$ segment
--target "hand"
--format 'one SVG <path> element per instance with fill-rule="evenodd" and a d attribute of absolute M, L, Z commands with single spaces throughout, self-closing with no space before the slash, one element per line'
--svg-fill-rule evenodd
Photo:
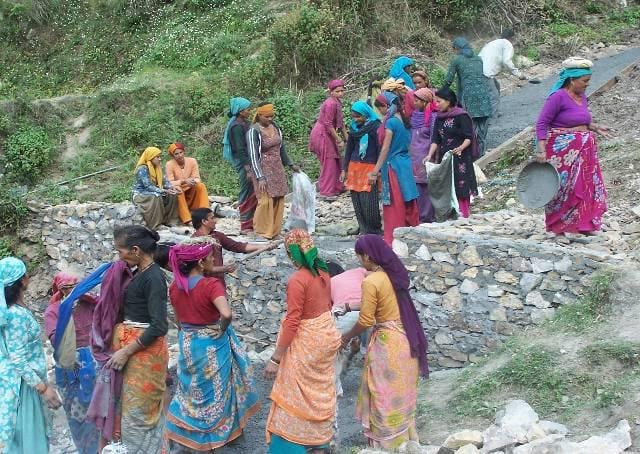
<path fill-rule="evenodd" d="M 176 195 L 181 193 L 182 191 L 178 188 L 172 188 L 167 190 L 167 193 L 171 195 Z"/>
<path fill-rule="evenodd" d="M 62 404 L 57 392 L 52 386 L 46 385 L 46 388 L 42 396 L 48 408 L 53 409 L 58 409 Z"/>
<path fill-rule="evenodd" d="M 457 147 L 452 150 L 452 152 L 453 154 L 459 156 L 461 155 L 463 151 L 460 147 Z"/>
<path fill-rule="evenodd" d="M 236 271 L 237 267 L 238 266 L 234 263 L 226 265 L 223 267 L 225 273 L 232 273 Z"/>
<path fill-rule="evenodd" d="M 271 379 L 271 380 L 275 379 L 276 376 L 279 368 L 279 365 L 274 363 L 273 361 L 269 360 L 266 364 L 264 371 L 264 374 L 267 379 Z"/>
<path fill-rule="evenodd" d="M 191 187 L 195 186 L 196 182 L 194 178 L 190 178 L 186 180 L 186 184 Z"/>
<path fill-rule="evenodd" d="M 370 185 L 373 185 L 377 183 L 378 177 L 379 176 L 378 172 L 370 172 L 368 175 L 368 181 Z"/>
<path fill-rule="evenodd" d="M 339 317 L 345 315 L 347 312 L 346 308 L 342 306 L 334 306 L 332 309 L 332 310 L 334 316 Z"/>
<path fill-rule="evenodd" d="M 295 164 L 294 164 L 290 166 L 291 170 L 295 173 L 301 172 L 301 170 L 299 166 Z"/>
<path fill-rule="evenodd" d="M 601 135 L 606 138 L 609 139 L 613 137 L 612 132 L 613 132 L 611 128 L 607 127 L 596 127 L 595 130 L 596 133 Z"/>
<path fill-rule="evenodd" d="M 278 243 L 271 241 L 264 247 L 264 249 L 265 251 L 270 250 L 272 250 L 278 247 L 279 243 Z"/>
<path fill-rule="evenodd" d="M 346 348 L 349 344 L 351 340 L 351 337 L 348 337 L 345 333 L 341 338 L 341 348 Z"/>
<path fill-rule="evenodd" d="M 266 181 L 265 179 L 261 179 L 259 180 L 258 181 L 258 190 L 259 194 L 266 193 L 267 191 L 267 186 Z"/>
<path fill-rule="evenodd" d="M 342 171 L 341 172 L 339 177 L 339 181 L 343 184 L 346 178 L 346 174 L 344 170 Z"/>
<path fill-rule="evenodd" d="M 427 162 L 431 162 L 432 158 L 432 155 L 427 155 L 422 161 L 423 164 L 426 164 Z"/>
<path fill-rule="evenodd" d="M 120 371 L 124 368 L 129 359 L 130 355 L 125 347 L 115 352 L 112 356 L 110 360 L 106 363 L 106 367 L 114 369 Z"/>
<path fill-rule="evenodd" d="M 540 152 L 536 155 L 535 160 L 540 163 L 544 163 L 547 161 L 546 158 L 546 153 L 544 152 Z"/>

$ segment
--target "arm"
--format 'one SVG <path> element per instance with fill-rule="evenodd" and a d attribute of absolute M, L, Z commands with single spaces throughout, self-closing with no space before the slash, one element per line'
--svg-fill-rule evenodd
<path fill-rule="evenodd" d="M 457 72 L 456 58 L 454 58 L 449 65 L 447 73 L 444 81 L 442 87 L 445 88 L 449 88 L 452 83 Z"/>
<path fill-rule="evenodd" d="M 58 315 L 59 303 L 51 303 L 45 311 L 44 318 L 44 327 L 46 336 L 50 340 L 52 344 L 54 343 L 57 324 L 58 319 Z"/>
<path fill-rule="evenodd" d="M 140 166 L 136 173 L 136 177 L 138 182 L 143 188 L 146 192 L 155 193 L 153 194 L 160 195 L 163 193 L 162 189 L 155 185 L 150 179 L 148 170 L 146 166 Z"/>
<path fill-rule="evenodd" d="M 246 141 L 248 149 L 251 166 L 254 173 L 256 177 L 256 179 L 261 180 L 265 178 L 262 172 L 260 161 L 260 140 L 259 133 L 255 128 L 250 128 L 246 135 Z"/>
<path fill-rule="evenodd" d="M 305 287 L 303 282 L 294 274 L 287 285 L 286 299 L 287 303 L 287 313 L 282 325 L 282 330 L 279 337 L 275 352 L 272 356 L 274 360 L 279 362 L 284 355 L 296 334 L 302 318 L 305 296 Z"/>
<path fill-rule="evenodd" d="M 220 327 L 223 332 L 227 329 L 231 322 L 232 318 L 232 312 L 227 300 L 225 296 L 221 296 L 214 299 L 213 303 L 216 308 L 220 313 Z"/>
<path fill-rule="evenodd" d="M 471 119 L 467 115 L 463 115 L 458 117 L 460 122 L 460 129 L 462 134 L 465 138 L 462 144 L 453 150 L 453 153 L 459 156 L 471 145 L 473 136 L 473 124 Z"/>
<path fill-rule="evenodd" d="M 201 179 L 199 171 L 199 166 L 197 160 L 193 159 L 193 167 L 190 176 L 191 180 L 192 179 L 197 183 L 201 182 Z"/>
<path fill-rule="evenodd" d="M 174 187 L 170 181 L 168 179 L 166 173 L 163 176 L 163 185 L 164 189 L 168 190 L 171 189 L 179 190 L 181 188 L 177 187 L 174 188 Z"/>
<path fill-rule="evenodd" d="M 559 111 L 559 97 L 554 94 L 547 99 L 536 122 L 536 135 L 538 142 L 538 160 L 544 160 L 546 155 L 546 144 L 549 131 L 551 128 L 552 123 Z"/>
<path fill-rule="evenodd" d="M 442 141 L 442 137 L 439 129 L 437 126 L 437 121 L 433 122 L 432 138 L 432 142 L 429 150 L 427 155 L 423 161 L 423 163 L 426 162 L 433 161 L 433 157 L 438 153 Z"/>
<path fill-rule="evenodd" d="M 514 55 L 514 50 L 513 45 L 509 42 L 503 47 L 503 52 L 502 59 L 503 63 L 510 71 L 513 75 L 522 79 L 525 78 L 522 74 L 514 64 L 512 60 Z"/>
<path fill-rule="evenodd" d="M 146 283 L 144 291 L 148 306 L 148 310 L 150 317 L 150 325 L 139 338 L 139 342 L 141 343 L 143 348 L 147 347 L 159 337 L 166 335 L 168 330 L 167 311 L 167 291 L 166 282 L 163 277 L 160 279 L 148 279 Z"/>
<path fill-rule="evenodd" d="M 35 331 L 30 330 L 37 322 L 26 319 L 32 316 L 25 314 L 20 314 L 20 318 L 25 320 L 18 320 L 20 329 L 13 329 L 10 323 L 5 329 L 5 339 L 12 375 L 19 375 L 27 384 L 33 388 L 39 387 L 43 384 L 46 385 L 46 379 L 42 379 L 37 372 L 40 368 L 38 364 L 33 363 L 29 361 L 30 351 L 35 341 L 31 336 L 35 336 Z"/>
<path fill-rule="evenodd" d="M 241 126 L 237 124 L 231 127 L 230 135 L 231 147 L 233 156 L 241 165 L 245 167 L 250 166 L 250 161 L 247 149 L 247 141 Z"/>
<path fill-rule="evenodd" d="M 352 155 L 355 150 L 358 139 L 351 135 L 349 135 L 346 145 L 345 150 L 345 155 L 343 161 L 343 172 L 346 172 L 348 170 L 348 166 Z"/>
<path fill-rule="evenodd" d="M 276 124 L 275 126 L 281 138 L 280 155 L 281 160 L 284 167 L 288 167 L 295 172 L 300 171 L 299 167 L 293 164 L 286 151 L 286 148 L 282 131 Z"/>
<path fill-rule="evenodd" d="M 170 182 L 171 186 L 179 189 L 183 181 L 176 177 L 175 170 L 175 161 L 172 159 L 166 163 L 165 168 L 165 178 Z"/>

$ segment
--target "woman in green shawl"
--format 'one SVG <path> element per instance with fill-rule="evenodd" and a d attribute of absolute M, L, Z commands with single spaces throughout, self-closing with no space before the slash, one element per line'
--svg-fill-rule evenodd
<path fill-rule="evenodd" d="M 473 158 L 484 156 L 488 129 L 488 121 L 492 112 L 490 92 L 488 88 L 489 79 L 484 76 L 482 59 L 477 56 L 467 40 L 460 36 L 453 41 L 453 48 L 458 54 L 451 60 L 445 80 L 442 88 L 449 88 L 456 77 L 458 98 L 461 105 L 467 112 L 471 116 L 477 137 L 479 155 Z"/>

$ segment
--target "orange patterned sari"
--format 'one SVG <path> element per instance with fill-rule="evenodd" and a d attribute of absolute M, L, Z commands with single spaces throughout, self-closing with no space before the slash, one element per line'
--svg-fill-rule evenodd
<path fill-rule="evenodd" d="M 164 422 L 163 412 L 168 360 L 169 358 L 167 341 L 165 337 L 160 337 L 145 349 L 131 356 L 126 365 L 123 372 L 123 383 L 119 406 L 120 412 L 120 424 L 116 423 L 117 432 L 121 432 L 121 439 L 130 453 L 160 452 L 163 438 Z M 134 342 L 144 332 L 144 328 L 133 326 L 124 323 L 116 325 L 113 340 L 113 351 L 118 350 Z"/>
<path fill-rule="evenodd" d="M 335 357 L 340 346 L 341 338 L 330 312 L 326 312 L 314 319 L 302 320 L 291 344 L 281 361 L 271 394 L 272 405 L 267 422 L 267 442 L 271 443 L 271 434 L 277 435 L 291 442 L 305 446 L 315 446 L 329 443 L 334 435 L 334 422 L 336 410 L 335 375 Z"/>

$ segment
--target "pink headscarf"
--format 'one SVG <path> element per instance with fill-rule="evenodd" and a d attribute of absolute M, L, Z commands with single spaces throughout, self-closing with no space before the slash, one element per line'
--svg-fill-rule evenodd
<path fill-rule="evenodd" d="M 213 247 L 211 244 L 205 243 L 207 244 L 182 244 L 171 246 L 169 253 L 169 262 L 174 275 L 175 282 L 177 283 L 178 288 L 184 291 L 188 295 L 189 291 L 188 276 L 184 275 L 180 272 L 180 264 L 197 261 L 205 258 L 212 253 Z"/>
<path fill-rule="evenodd" d="M 62 272 L 58 272 L 54 277 L 50 291 L 51 295 L 49 302 L 50 304 L 61 301 L 64 296 L 62 289 L 66 287 L 73 287 L 79 282 L 79 278 L 76 276 L 68 273 Z"/>
<path fill-rule="evenodd" d="M 345 86 L 345 82 L 343 80 L 339 79 L 334 79 L 328 83 L 328 90 L 331 91 L 332 91 L 339 87 L 343 87 Z"/>
<path fill-rule="evenodd" d="M 433 102 L 433 92 L 428 88 L 420 88 L 414 92 L 414 97 L 416 97 L 424 102 L 429 103 Z"/>

